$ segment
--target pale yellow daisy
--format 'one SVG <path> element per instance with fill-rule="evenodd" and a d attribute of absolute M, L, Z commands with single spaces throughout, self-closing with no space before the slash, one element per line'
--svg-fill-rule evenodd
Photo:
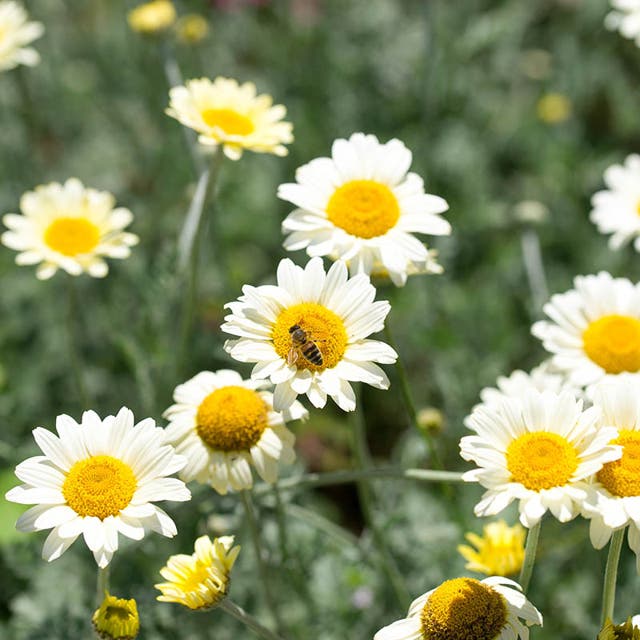
<path fill-rule="evenodd" d="M 240 551 L 240 546 L 233 546 L 234 536 L 227 536 L 216 538 L 212 542 L 207 535 L 198 538 L 195 543 L 195 552 L 191 555 L 182 554 L 171 556 L 160 572 L 167 582 L 156 584 L 155 587 L 163 593 L 157 597 L 158 601 L 179 603 L 193 610 L 213 608 L 228 594 L 231 570 Z"/>
<path fill-rule="evenodd" d="M 3 216 L 2 221 L 10 230 L 2 234 L 1 240 L 4 245 L 19 252 L 15 262 L 20 265 L 39 264 L 36 274 L 39 279 L 49 279 L 59 268 L 76 277 L 86 271 L 92 277 L 105 277 L 109 271 L 104 257 L 122 259 L 130 256 L 130 248 L 138 243 L 138 236 L 123 230 L 132 222 L 133 214 L 126 208 L 114 208 L 115 200 L 111 194 L 84 187 L 78 179 L 71 178 L 63 184 L 55 183 L 40 186 L 22 196 L 20 204 L 22 215 L 10 213 Z"/>
<path fill-rule="evenodd" d="M 165 112 L 199 134 L 199 142 L 204 145 L 216 147 L 222 145 L 225 155 L 233 160 L 240 159 L 244 149 L 283 156 L 289 153 L 284 145 L 293 142 L 292 124 L 282 121 L 286 114 L 286 108 L 282 105 L 273 105 L 271 96 L 265 94 L 257 95 L 255 85 L 249 81 L 240 86 L 235 79 L 217 77 L 213 82 L 207 78 L 188 80 L 185 86 L 174 87 L 170 91 L 170 106 Z"/>
<path fill-rule="evenodd" d="M 106 593 L 101 605 L 94 613 L 92 620 L 94 629 L 100 640 L 135 640 L 139 632 L 140 622 L 135 599 L 121 599 Z"/>
<path fill-rule="evenodd" d="M 131 29 L 140 33 L 149 34 L 162 33 L 172 26 L 176 19 L 176 11 L 173 3 L 169 0 L 153 0 L 137 6 L 128 13 L 127 18 L 129 25 Z"/>
<path fill-rule="evenodd" d="M 27 45 L 42 36 L 44 29 L 43 25 L 38 22 L 29 21 L 27 13 L 22 5 L 12 0 L 0 1 L 0 71 L 12 69 L 20 65 L 34 66 L 41 60 L 37 51 Z"/>

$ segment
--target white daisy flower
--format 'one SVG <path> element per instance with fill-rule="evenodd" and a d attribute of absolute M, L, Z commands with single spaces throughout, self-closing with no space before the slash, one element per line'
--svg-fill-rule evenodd
<path fill-rule="evenodd" d="M 490 404 L 506 397 L 521 397 L 525 395 L 531 390 L 543 391 L 547 390 L 558 393 L 566 389 L 577 391 L 570 386 L 565 376 L 555 372 L 549 361 L 545 361 L 527 373 L 521 370 L 515 370 L 508 377 L 500 376 L 497 380 L 497 387 L 487 387 L 481 390 L 480 397 L 483 403 Z"/>
<path fill-rule="evenodd" d="M 593 398 L 594 404 L 602 410 L 604 424 L 614 427 L 618 430 L 618 436 L 610 444 L 622 446 L 622 458 L 606 463 L 597 473 L 593 483 L 589 488 L 589 495 L 583 506 L 582 516 L 590 519 L 590 536 L 593 546 L 597 549 L 604 547 L 614 531 L 629 525 L 628 534 L 629 545 L 636 555 L 637 570 L 640 574 L 640 467 L 637 462 L 640 458 L 640 380 L 622 376 L 617 379 L 603 381 L 594 387 Z"/>
<path fill-rule="evenodd" d="M 234 161 L 241 157 L 244 149 L 262 153 L 270 153 L 280 156 L 287 155 L 288 151 L 284 145 L 293 142 L 292 124 L 281 120 L 286 116 L 286 108 L 282 105 L 273 105 L 271 96 L 267 94 L 256 95 L 256 86 L 250 82 L 239 85 L 236 80 L 218 76 L 214 81 L 204 78 L 187 81 L 186 86 L 173 87 L 170 91 L 170 104 L 166 113 L 199 134 L 199 142 L 207 147 L 222 145 L 224 154 Z"/>
<path fill-rule="evenodd" d="M 103 257 L 124 259 L 130 255 L 130 248 L 138 243 L 138 236 L 124 231 L 134 217 L 127 208 L 114 208 L 115 200 L 111 194 L 84 187 L 78 179 L 70 178 L 65 184 L 53 183 L 36 187 L 35 191 L 27 192 L 22 196 L 20 204 L 22 215 L 10 213 L 3 216 L 3 224 L 10 229 L 0 237 L 3 245 L 20 252 L 15 258 L 18 265 L 30 265 L 40 263 L 36 274 L 39 279 L 49 279 L 59 268 L 76 277 L 86 271 L 92 277 L 105 277 L 109 269 Z"/>
<path fill-rule="evenodd" d="M 612 165 L 605 171 L 604 180 L 608 190 L 598 191 L 592 198 L 592 204 L 591 221 L 597 225 L 599 231 L 604 234 L 613 233 L 609 241 L 610 249 L 617 250 L 633 239 L 635 251 L 640 251 L 640 155 L 634 154 L 627 157 L 624 165 Z"/>
<path fill-rule="evenodd" d="M 39 22 L 30 22 L 27 13 L 22 5 L 12 0 L 0 1 L 0 71 L 12 69 L 20 65 L 34 66 L 41 60 L 37 51 L 27 45 L 42 36 L 45 27 Z"/>
<path fill-rule="evenodd" d="M 565 391 L 559 394 L 531 390 L 522 398 L 506 398 L 489 405 L 478 405 L 464 423 L 477 434 L 461 438 L 460 446 L 462 459 L 476 462 L 478 468 L 463 474 L 464 481 L 477 481 L 487 489 L 474 511 L 477 516 L 497 515 L 515 500 L 519 500 L 520 523 L 529 528 L 537 524 L 548 509 L 561 522 L 569 521 L 580 513 L 580 505 L 586 496 L 586 480 L 601 469 L 603 464 L 619 458 L 622 448 L 608 444 L 617 434 L 616 428 L 600 426 L 601 411 L 594 407 L 582 411 L 582 403 L 571 392 Z"/>
<path fill-rule="evenodd" d="M 375 634 L 374 640 L 429 640 L 473 638 L 477 640 L 529 640 L 528 626 L 543 625 L 542 615 L 524 595 L 519 584 L 506 578 L 494 576 L 481 580 L 465 577 L 448 580 L 414 600 L 409 609 L 407 617 L 383 628 Z"/>
<path fill-rule="evenodd" d="M 565 373 L 575 386 L 587 386 L 600 380 L 607 374 L 615 375 L 626 372 L 640 372 L 640 287 L 623 278 L 614 278 L 606 272 L 601 272 L 597 275 L 577 276 L 574 280 L 575 289 L 562 294 L 553 295 L 543 309 L 550 320 L 536 322 L 532 328 L 533 335 L 542 340 L 545 348 L 552 353 L 551 363 L 559 371 Z"/>
<path fill-rule="evenodd" d="M 288 409 L 299 394 L 306 394 L 315 407 L 324 407 L 328 395 L 345 411 L 355 410 L 355 395 L 349 381 L 363 382 L 381 389 L 388 389 L 389 381 L 385 373 L 374 362 L 388 364 L 396 362 L 397 353 L 385 343 L 364 338 L 382 329 L 391 305 L 386 301 L 374 301 L 376 293 L 367 276 L 360 274 L 349 279 L 346 266 L 342 261 L 335 262 L 326 274 L 320 258 L 312 258 L 303 270 L 287 258 L 280 262 L 277 271 L 277 286 L 243 286 L 243 295 L 236 301 L 226 305 L 231 311 L 221 329 L 240 338 L 227 341 L 224 348 L 238 361 L 255 363 L 251 377 L 258 379 L 269 379 L 275 384 L 274 409 L 279 412 Z"/>
<path fill-rule="evenodd" d="M 166 440 L 175 446 L 177 452 L 189 460 L 179 475 L 186 483 L 193 480 L 210 485 L 221 494 L 251 488 L 253 482 L 251 470 L 252 464 L 262 479 L 270 483 L 277 481 L 279 461 L 288 464 L 295 460 L 294 436 L 285 425 L 285 421 L 306 418 L 308 413 L 299 402 L 294 402 L 284 415 L 273 410 L 273 393 L 263 389 L 269 382 L 243 379 L 236 371 L 220 370 L 216 372 L 203 371 L 174 390 L 175 403 L 163 414 L 170 422 L 166 430 Z"/>
<path fill-rule="evenodd" d="M 449 208 L 444 198 L 425 193 L 423 181 L 417 174 L 408 172 L 412 159 L 412 152 L 397 138 L 382 145 L 375 136 L 356 132 L 349 140 L 339 139 L 333 142 L 331 158 L 317 158 L 297 169 L 295 183 L 280 185 L 277 196 L 299 207 L 284 220 L 282 228 L 287 237 L 283 246 L 288 250 L 306 249 L 309 256 L 328 256 L 334 260 L 343 260 L 348 263 L 352 273 L 372 274 L 386 272 L 395 285 L 403 287 L 409 274 L 442 271 L 433 254 L 412 234 L 449 235 L 452 227 L 440 214 Z"/>
<path fill-rule="evenodd" d="M 20 517 L 16 526 L 19 531 L 28 532 L 51 529 L 43 547 L 43 558 L 48 561 L 58 559 L 81 533 L 100 567 L 106 567 L 118 547 L 118 533 L 139 541 L 150 529 L 170 538 L 176 534 L 175 524 L 167 514 L 153 503 L 160 500 L 187 501 L 192 495 L 181 480 L 167 477 L 181 469 L 187 461 L 163 440 L 164 433 L 150 417 L 135 425 L 132 412 L 124 407 L 116 416 L 108 416 L 102 421 L 94 411 L 85 411 L 80 424 L 67 415 L 58 416 L 56 422 L 57 436 L 42 427 L 33 430 L 34 438 L 43 454 L 28 459 L 17 466 L 15 473 L 24 484 L 11 489 L 5 496 L 7 500 L 23 504 L 37 504 Z"/>
<path fill-rule="evenodd" d="M 636 45 L 640 47 L 640 0 L 610 0 L 610 4 L 614 10 L 608 14 L 605 19 L 605 26 L 610 30 L 617 30 L 623 37 L 635 40 Z"/>

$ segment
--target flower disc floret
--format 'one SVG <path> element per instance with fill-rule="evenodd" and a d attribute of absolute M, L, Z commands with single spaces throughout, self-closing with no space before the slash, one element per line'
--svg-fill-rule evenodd
<path fill-rule="evenodd" d="M 526 639 L 530 636 L 527 627 L 533 624 L 542 624 L 542 617 L 538 611 L 524 596 L 518 584 L 506 578 L 493 576 L 480 581 L 470 578 L 458 578 L 444 582 L 438 587 L 422 595 L 414 600 L 405 619 L 401 619 L 375 633 L 374 640 L 509 640 Z"/>
<path fill-rule="evenodd" d="M 507 446 L 506 457 L 507 468 L 512 476 L 512 481 L 520 483 L 529 490 L 538 491 L 567 484 L 578 468 L 578 455 L 573 445 L 563 437 L 555 433 L 537 431 L 533 433 L 525 433 L 514 440 Z"/>
<path fill-rule="evenodd" d="M 341 361 L 346 351 L 348 339 L 344 324 L 340 317 L 332 311 L 317 303 L 301 303 L 284 309 L 278 316 L 273 327 L 272 337 L 275 350 L 280 357 L 286 360 L 292 348 L 291 326 L 298 326 L 306 333 L 307 339 L 315 344 L 322 355 L 322 365 L 315 364 L 303 356 L 298 357 L 295 366 L 299 369 L 307 369 L 311 371 L 322 371 L 327 368 L 333 368 Z"/>
<path fill-rule="evenodd" d="M 607 374 L 616 374 L 624 372 L 637 372 L 640 368 L 640 319 L 632 317 L 614 314 L 597 319 L 588 325 L 583 334 L 584 349 L 588 357 L 603 369 Z"/>
<path fill-rule="evenodd" d="M 640 431 L 630 430 L 621 430 L 618 437 L 610 443 L 622 446 L 622 457 L 618 460 L 606 463 L 596 476 L 598 482 L 612 495 L 623 497 L 640 496 Z"/>
<path fill-rule="evenodd" d="M 470 637 L 476 640 L 492 640 L 497 637 L 507 621 L 507 608 L 503 597 L 490 587 L 473 578 L 457 578 L 445 582 L 432 592 L 421 613 L 422 634 L 425 640 L 466 640 Z"/>
<path fill-rule="evenodd" d="M 550 302 L 544 305 L 544 311 L 550 320 L 537 321 L 532 328 L 532 333 L 543 341 L 544 347 L 552 353 L 551 363 L 554 368 L 568 376 L 571 383 L 576 386 L 589 386 L 608 376 L 640 371 L 640 287 L 627 279 L 614 278 L 604 271 L 596 275 L 575 277 L 573 290 L 552 296 Z"/>
<path fill-rule="evenodd" d="M 197 423 L 196 431 L 199 436 L 210 448 L 228 452 L 248 450 L 258 443 L 268 424 L 268 406 L 257 392 L 240 386 L 231 385 L 217 389 L 208 395 L 202 402 L 198 408 L 196 419 Z"/>
<path fill-rule="evenodd" d="M 45 232 L 44 239 L 45 243 L 54 251 L 56 251 L 66 256 L 74 256 L 87 253 L 91 251 L 98 245 L 100 238 L 100 232 L 96 224 L 82 218 L 58 218 L 51 223 L 47 228 Z"/>
<path fill-rule="evenodd" d="M 115 516 L 129 505 L 137 487 L 136 478 L 132 470 L 128 465 L 117 459 L 110 456 L 98 455 L 77 462 L 70 468 L 62 487 L 62 493 L 67 503 L 75 512 L 84 517 L 96 517 L 103 520 L 109 516 Z"/>

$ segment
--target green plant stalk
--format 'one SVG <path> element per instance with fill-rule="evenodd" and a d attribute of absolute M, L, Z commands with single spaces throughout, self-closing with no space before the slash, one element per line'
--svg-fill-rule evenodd
<path fill-rule="evenodd" d="M 535 312 L 538 314 L 542 311 L 543 306 L 549 298 L 549 293 L 538 233 L 535 229 L 528 227 L 522 231 L 521 240 L 524 267 L 526 272 Z"/>
<path fill-rule="evenodd" d="M 416 431 L 423 433 L 428 446 L 433 467 L 442 470 L 443 466 L 431 435 L 426 431 L 419 428 L 418 424 L 416 407 L 413 398 L 409 382 L 407 373 L 401 358 L 399 356 L 395 364 L 398 379 L 404 404 L 411 424 Z M 387 342 L 398 354 L 398 350 L 390 328 L 388 319 L 384 326 L 384 334 Z"/>
<path fill-rule="evenodd" d="M 617 577 L 619 560 L 626 527 L 624 527 L 613 532 L 610 542 L 604 578 L 602 604 L 601 623 L 601 628 L 603 627 L 607 619 L 613 620 Z"/>
<path fill-rule="evenodd" d="M 211 159 L 211 163 L 202 171 L 182 229 L 178 241 L 178 259 L 179 283 L 185 284 L 180 331 L 179 351 L 177 360 L 179 372 L 182 368 L 187 355 L 189 339 L 192 328 L 198 296 L 198 276 L 200 257 L 200 250 L 203 240 L 206 217 L 204 211 L 207 200 L 211 200 L 210 205 L 214 208 L 216 185 L 223 156 L 219 146 Z"/>
<path fill-rule="evenodd" d="M 109 591 L 110 573 L 110 566 L 108 565 L 103 568 L 98 567 L 97 580 L 97 589 L 96 593 L 97 601 L 97 606 L 100 607 L 106 595 Z"/>
<path fill-rule="evenodd" d="M 384 534 L 376 524 L 374 515 L 372 489 L 366 476 L 362 476 L 358 481 L 357 485 L 361 508 L 366 526 L 370 529 L 374 545 L 378 554 L 381 567 L 390 582 L 399 606 L 403 609 L 408 608 L 411 598 L 402 576 L 388 547 Z M 354 420 L 354 452 L 358 466 L 361 470 L 367 470 L 371 465 L 371 457 L 366 440 L 366 428 L 362 412 L 361 394 L 356 391 L 358 409 L 353 412 Z"/>
<path fill-rule="evenodd" d="M 286 515 L 284 506 L 278 485 L 273 483 L 272 490 L 275 499 L 277 523 L 281 557 L 281 563 L 285 566 L 287 563 L 289 558 L 288 549 L 288 540 L 286 522 Z"/>
<path fill-rule="evenodd" d="M 265 640 L 284 640 L 282 637 L 273 632 L 263 625 L 255 618 L 246 612 L 240 607 L 226 598 L 217 606 L 243 624 L 257 635 Z"/>
<path fill-rule="evenodd" d="M 76 337 L 77 332 L 76 329 L 78 314 L 78 310 L 76 284 L 74 280 L 74 276 L 68 275 L 68 315 L 66 324 L 66 328 L 68 339 L 68 346 L 69 360 L 79 403 L 83 412 L 89 408 L 89 399 L 85 384 L 82 365 L 77 338 Z"/>
<path fill-rule="evenodd" d="M 365 479 L 371 480 L 392 478 L 430 482 L 462 482 L 463 472 L 445 471 L 413 468 L 403 469 L 396 467 L 373 467 L 364 469 L 345 470 L 321 473 L 310 473 L 299 476 L 286 478 L 278 481 L 275 486 L 282 490 L 287 490 L 291 491 L 350 483 Z M 258 484 L 255 488 L 256 493 L 266 493 L 271 490 L 272 485 L 265 484 Z"/>
<path fill-rule="evenodd" d="M 247 523 L 249 528 L 259 573 L 265 603 L 272 617 L 278 633 L 284 628 L 282 619 L 274 598 L 269 575 L 269 570 L 265 562 L 259 528 L 255 513 L 252 499 L 250 491 L 246 490 L 241 490 L 240 494 L 244 509 Z"/>
<path fill-rule="evenodd" d="M 526 595 L 529 585 L 535 561 L 541 524 L 541 520 L 536 524 L 530 528 L 528 532 L 525 547 L 525 555 L 519 578 L 519 583 L 522 588 L 523 593 Z"/>

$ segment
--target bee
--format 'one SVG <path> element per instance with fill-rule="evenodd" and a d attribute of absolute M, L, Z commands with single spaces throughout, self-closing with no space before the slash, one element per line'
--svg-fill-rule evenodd
<path fill-rule="evenodd" d="M 308 332 L 302 329 L 298 324 L 294 324 L 289 328 L 292 344 L 287 356 L 287 362 L 288 366 L 293 366 L 297 361 L 300 355 L 311 364 L 318 366 L 322 366 L 323 362 L 323 357 L 321 352 L 316 343 L 310 339 Z"/>

